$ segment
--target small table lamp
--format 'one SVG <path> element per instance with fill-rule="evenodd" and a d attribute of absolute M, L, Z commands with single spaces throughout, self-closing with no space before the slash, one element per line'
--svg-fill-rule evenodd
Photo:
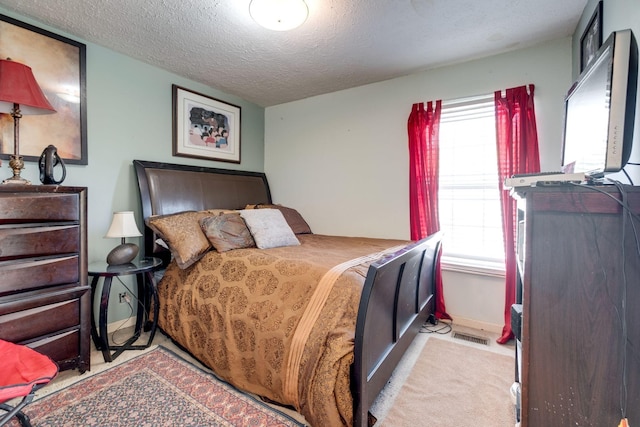
<path fill-rule="evenodd" d="M 14 151 L 10 158 L 9 166 L 13 171 L 13 177 L 4 180 L 2 184 L 30 184 L 30 181 L 20 177 L 21 170 L 25 167 L 23 159 L 19 154 L 19 120 L 23 114 L 31 115 L 56 113 L 55 109 L 51 106 L 35 79 L 32 72 L 31 68 L 23 64 L 6 59 L 0 61 L 0 113 L 9 113 L 14 119 Z"/>
<path fill-rule="evenodd" d="M 108 255 L 106 260 L 109 265 L 119 265 L 129 263 L 137 256 L 139 249 L 137 245 L 132 243 L 125 243 L 125 237 L 136 237 L 142 235 L 137 227 L 133 211 L 124 211 L 122 212 L 115 212 L 113 218 L 111 225 L 105 236 L 107 238 L 121 238 L 121 244 L 115 247 Z"/>

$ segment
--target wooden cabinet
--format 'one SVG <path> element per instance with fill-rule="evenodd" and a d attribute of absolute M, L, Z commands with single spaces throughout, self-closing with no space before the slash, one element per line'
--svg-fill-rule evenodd
<path fill-rule="evenodd" d="M 519 276 L 522 288 L 522 336 L 519 372 L 521 384 L 521 427 L 588 426 L 617 426 L 624 411 L 632 426 L 640 423 L 640 246 L 638 242 L 640 230 L 640 187 L 625 187 L 625 195 L 621 195 L 615 185 L 594 187 L 584 186 L 564 186 L 518 189 L 519 233 L 517 255 Z"/>
<path fill-rule="evenodd" d="M 29 346 L 49 356 L 59 364 L 60 370 L 78 368 L 81 373 L 90 368 L 90 333 L 91 297 L 87 271 L 86 188 L 78 187 L 0 185 L 0 338 Z"/>

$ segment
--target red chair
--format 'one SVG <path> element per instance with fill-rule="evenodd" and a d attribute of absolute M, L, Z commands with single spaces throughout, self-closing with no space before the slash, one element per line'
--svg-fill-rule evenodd
<path fill-rule="evenodd" d="M 48 357 L 23 345 L 17 345 L 0 339 L 0 409 L 6 412 L 0 419 L 0 427 L 8 423 L 15 415 L 23 427 L 31 427 L 29 417 L 21 410 L 34 399 L 36 390 L 50 382 L 58 374 L 58 365 Z M 13 406 L 4 403 L 18 397 L 24 398 L 17 405 Z"/>

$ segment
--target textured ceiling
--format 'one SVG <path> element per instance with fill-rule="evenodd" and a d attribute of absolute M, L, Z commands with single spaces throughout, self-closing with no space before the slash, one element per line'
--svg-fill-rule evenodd
<path fill-rule="evenodd" d="M 525 47 L 572 34 L 588 0 L 306 0 L 310 14 L 303 26 L 289 32 L 276 32 L 259 27 L 248 15 L 248 0 L 1 0 L 1 6 L 89 42 L 100 45 L 263 106 L 269 106 L 410 74 L 428 69 Z"/>

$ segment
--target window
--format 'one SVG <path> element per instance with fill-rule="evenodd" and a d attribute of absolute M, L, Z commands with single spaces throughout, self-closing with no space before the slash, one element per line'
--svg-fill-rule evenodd
<path fill-rule="evenodd" d="M 504 271 L 504 253 L 497 159 L 495 116 L 493 95 L 443 102 L 442 109 L 439 140 L 440 154 L 439 215 L 441 228 L 445 233 L 443 244 L 443 263 L 451 268 L 455 268 L 500 272 Z"/>

